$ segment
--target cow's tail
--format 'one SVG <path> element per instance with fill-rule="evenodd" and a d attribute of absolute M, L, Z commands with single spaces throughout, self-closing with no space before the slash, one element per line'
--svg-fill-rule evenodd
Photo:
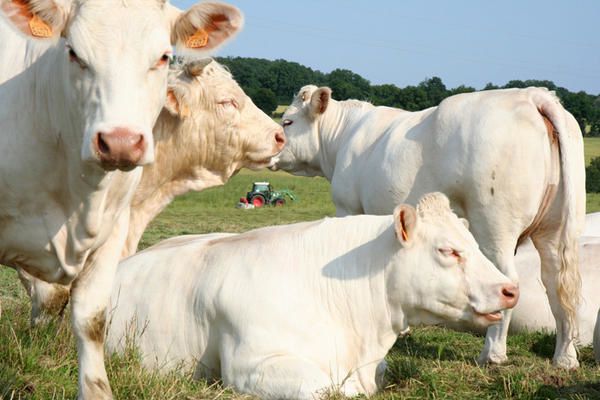
<path fill-rule="evenodd" d="M 577 311 L 581 296 L 581 280 L 578 259 L 578 239 L 584 224 L 585 204 L 585 176 L 582 133 L 574 119 L 562 106 L 559 100 L 553 92 L 537 89 L 533 98 L 539 113 L 550 121 L 558 138 L 560 158 L 560 172 L 563 184 L 562 203 L 562 222 L 558 252 L 560 267 L 558 278 L 558 293 L 559 301 L 566 313 L 567 321 L 574 331 L 566 333 L 574 337 L 578 336 Z"/>

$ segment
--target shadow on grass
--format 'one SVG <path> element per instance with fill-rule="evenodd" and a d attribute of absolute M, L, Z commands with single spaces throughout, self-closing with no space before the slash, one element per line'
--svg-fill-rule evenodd
<path fill-rule="evenodd" d="M 538 356 L 545 358 L 552 358 L 554 353 L 556 338 L 555 334 L 541 333 L 537 332 L 539 333 L 535 333 L 530 347 L 530 351 Z"/>
<path fill-rule="evenodd" d="M 403 337 L 398 338 L 394 346 L 395 351 L 400 355 L 433 360 L 449 361 L 464 360 L 463 356 L 450 348 L 448 343 L 435 342 L 429 343 L 424 343 L 420 337 L 414 337 L 410 334 Z"/>
<path fill-rule="evenodd" d="M 600 382 L 588 382 L 565 386 L 561 386 L 559 382 L 553 384 L 549 382 L 549 384 L 545 384 L 539 387 L 539 389 L 533 394 L 532 399 L 538 400 L 539 399 L 571 399 L 575 400 L 588 399 L 600 399 Z"/>

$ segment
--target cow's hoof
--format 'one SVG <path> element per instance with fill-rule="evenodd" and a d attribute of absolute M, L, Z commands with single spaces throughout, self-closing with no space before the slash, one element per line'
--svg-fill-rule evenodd
<path fill-rule="evenodd" d="M 555 357 L 553 360 L 553 365 L 559 368 L 570 370 L 577 369 L 580 365 L 578 360 L 574 357 L 568 356 L 558 356 L 560 357 Z"/>
<path fill-rule="evenodd" d="M 505 354 L 481 354 L 477 361 L 477 363 L 481 366 L 487 365 L 490 364 L 501 364 L 505 363 L 508 359 L 507 355 Z"/>

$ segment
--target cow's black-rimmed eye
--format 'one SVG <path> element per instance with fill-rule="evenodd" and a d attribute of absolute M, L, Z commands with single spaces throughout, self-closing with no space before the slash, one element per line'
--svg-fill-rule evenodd
<path fill-rule="evenodd" d="M 79 64 L 79 66 L 83 69 L 87 68 L 87 66 L 84 61 L 81 60 L 81 59 L 77 54 L 72 47 L 68 46 L 68 53 L 69 59 L 71 62 L 75 62 Z"/>
<path fill-rule="evenodd" d="M 171 60 L 172 56 L 170 53 L 164 53 L 158 60 L 153 68 L 153 69 L 157 69 L 162 67 L 165 66 L 169 65 L 169 64 Z"/>
<path fill-rule="evenodd" d="M 282 121 L 282 126 L 285 127 L 289 126 L 293 124 L 293 121 L 288 119 L 286 119 Z"/>

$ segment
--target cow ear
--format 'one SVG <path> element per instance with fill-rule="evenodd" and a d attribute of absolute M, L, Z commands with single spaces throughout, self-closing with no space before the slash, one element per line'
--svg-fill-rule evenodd
<path fill-rule="evenodd" d="M 1 4 L 0 9 L 11 25 L 20 32 L 31 38 L 44 39 L 58 38 L 62 34 L 67 22 L 70 9 L 70 1 L 61 0 L 5 0 L 0 2 Z"/>
<path fill-rule="evenodd" d="M 183 120 L 191 115 L 191 108 L 189 102 L 189 90 L 181 84 L 170 84 L 167 89 L 167 94 L 165 103 L 164 108 L 172 115 Z"/>
<path fill-rule="evenodd" d="M 411 243 L 414 236 L 417 223 L 417 215 L 415 207 L 405 204 L 401 204 L 395 208 L 393 212 L 396 235 L 401 244 L 406 245 Z"/>
<path fill-rule="evenodd" d="M 313 92 L 311 96 L 310 103 L 310 112 L 313 117 L 323 114 L 326 110 L 328 106 L 331 96 L 332 90 L 328 87 L 321 87 Z"/>
<path fill-rule="evenodd" d="M 233 6 L 220 3 L 208 3 L 197 3 L 187 11 L 182 12 L 169 4 L 165 5 L 172 22 L 171 41 L 176 48 L 177 54 L 186 54 L 194 56 L 205 55 L 218 47 L 235 36 L 242 28 L 244 19 L 240 10 Z"/>

